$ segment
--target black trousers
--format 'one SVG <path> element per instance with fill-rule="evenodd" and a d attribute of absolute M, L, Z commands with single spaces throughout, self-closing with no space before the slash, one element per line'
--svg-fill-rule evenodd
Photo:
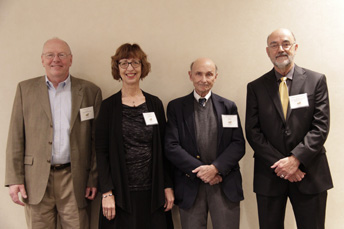
<path fill-rule="evenodd" d="M 317 194 L 311 195 L 304 194 L 299 191 L 295 183 L 290 183 L 286 194 L 279 196 L 267 196 L 256 194 L 258 207 L 259 223 L 260 229 L 283 229 L 284 227 L 285 212 L 287 200 L 288 196 L 289 197 L 294 213 L 298 229 L 324 229 L 327 195 L 327 191 L 322 192 Z"/>
<path fill-rule="evenodd" d="M 102 212 L 102 208 L 100 209 L 99 226 L 100 229 L 164 229 L 172 229 L 173 225 L 171 211 L 165 213 L 163 207 L 162 207 L 151 214 L 151 191 L 130 191 L 131 203 L 131 213 L 127 212 L 116 206 L 116 215 L 114 219 L 109 221 L 104 217 Z"/>

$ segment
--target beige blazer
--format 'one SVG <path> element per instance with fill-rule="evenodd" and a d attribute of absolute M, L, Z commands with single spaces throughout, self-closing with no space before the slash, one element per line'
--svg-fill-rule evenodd
<path fill-rule="evenodd" d="M 25 202 L 31 204 L 38 204 L 43 198 L 47 185 L 50 171 L 53 134 L 53 125 L 48 92 L 45 77 L 42 76 L 24 81 L 18 84 L 14 102 L 10 124 L 7 146 L 6 157 L 6 164 L 5 187 L 14 184 L 25 184 L 28 198 Z M 102 99 L 101 91 L 99 87 L 87 81 L 76 78 L 71 76 L 72 111 L 71 113 L 70 146 L 71 169 L 72 173 L 74 191 L 78 205 L 81 209 L 86 206 L 87 202 L 84 196 L 86 187 L 97 187 L 97 177 L 94 138 L 95 123 L 94 119 L 85 121 L 81 121 L 80 114 L 80 109 L 93 106 L 95 118 L 98 114 Z"/>

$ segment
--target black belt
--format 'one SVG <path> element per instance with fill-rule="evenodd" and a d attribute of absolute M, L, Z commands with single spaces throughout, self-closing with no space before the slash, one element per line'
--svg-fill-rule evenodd
<path fill-rule="evenodd" d="M 51 169 L 54 170 L 60 170 L 70 167 L 71 163 L 65 163 L 67 164 L 63 164 L 51 165 Z"/>

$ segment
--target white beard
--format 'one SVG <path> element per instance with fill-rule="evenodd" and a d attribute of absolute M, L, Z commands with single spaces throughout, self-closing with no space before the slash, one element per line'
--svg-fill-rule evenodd
<path fill-rule="evenodd" d="M 290 66 L 291 62 L 292 63 L 294 56 L 292 56 L 286 55 L 287 59 L 286 59 L 282 62 L 278 62 L 276 61 L 272 63 L 276 66 L 276 67 L 280 69 L 284 69 L 289 66 Z"/>

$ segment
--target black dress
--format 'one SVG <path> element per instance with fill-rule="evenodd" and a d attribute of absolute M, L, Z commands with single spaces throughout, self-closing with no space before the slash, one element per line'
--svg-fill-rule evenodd
<path fill-rule="evenodd" d="M 103 101 L 100 113 L 97 122 L 96 140 L 97 162 L 99 174 L 100 191 L 104 193 L 110 190 L 114 193 L 116 205 L 116 215 L 114 219 L 110 221 L 106 219 L 100 210 L 100 220 L 99 224 L 100 228 L 119 228 L 132 229 L 145 228 L 150 229 L 155 228 L 160 229 L 169 228 L 173 228 L 171 212 L 165 213 L 163 208 L 164 200 L 164 188 L 172 187 L 169 166 L 165 159 L 162 151 L 163 137 L 165 125 L 165 118 L 162 103 L 157 97 L 144 93 L 147 102 L 137 107 L 129 107 L 121 103 L 120 92 Z M 145 112 L 154 112 L 158 120 L 158 125 L 146 126 L 142 113 Z"/>

